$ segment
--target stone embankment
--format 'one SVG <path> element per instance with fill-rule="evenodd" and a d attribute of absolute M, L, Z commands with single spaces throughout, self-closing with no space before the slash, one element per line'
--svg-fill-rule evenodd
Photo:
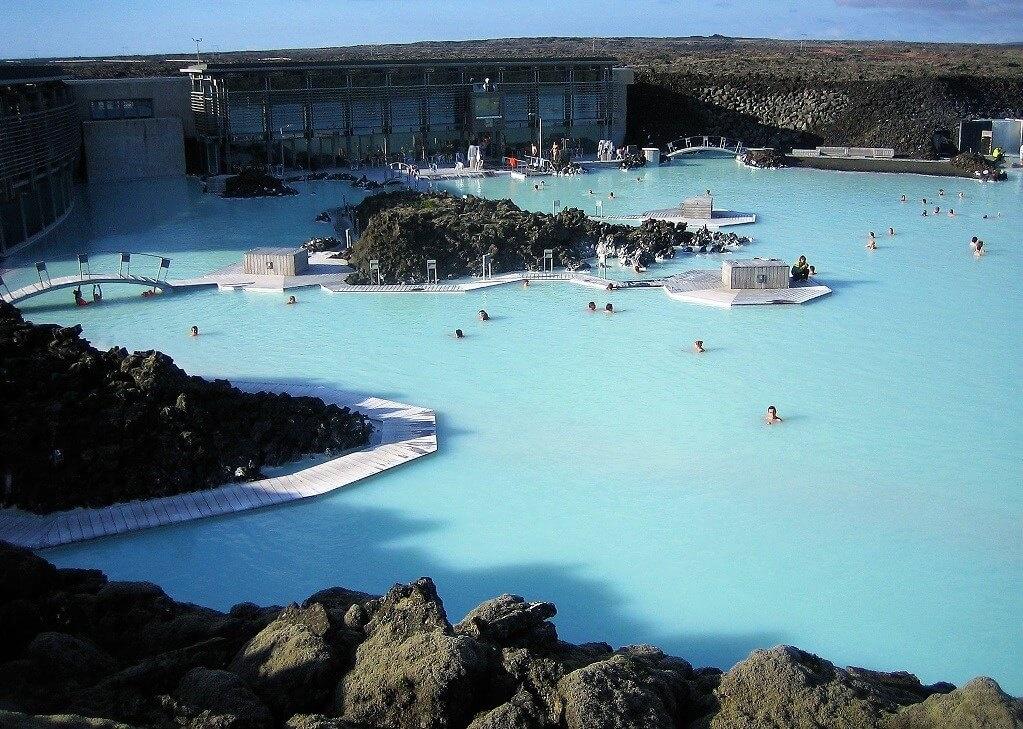
<path fill-rule="evenodd" d="M 638 144 L 666 142 L 694 134 L 720 135 L 742 140 L 747 146 L 770 146 L 783 150 L 824 145 L 894 148 L 898 155 L 928 159 L 953 153 L 959 122 L 967 118 L 1023 115 L 1023 81 L 1017 79 L 954 77 L 824 81 L 751 75 L 737 76 L 652 71 L 641 72 L 629 92 L 628 139 Z"/>
<path fill-rule="evenodd" d="M 144 582 L 110 582 L 99 570 L 58 569 L 34 554 L 0 542 L 0 624 L 5 628 L 0 650 L 0 727 L 223 729 L 708 729 L 749 729 L 760 727 L 930 729 L 1023 727 L 1023 701 L 1006 695 L 994 680 L 979 677 L 959 688 L 947 683 L 924 685 L 914 675 L 842 667 L 788 645 L 756 651 L 728 672 L 699 667 L 646 645 L 615 648 L 605 643 L 570 644 L 558 639 L 554 605 L 505 594 L 482 604 L 453 624 L 429 578 L 395 586 L 382 597 L 340 588 L 326 589 L 288 607 L 262 607 L 243 602 L 225 613 L 172 600 L 158 586 Z"/>

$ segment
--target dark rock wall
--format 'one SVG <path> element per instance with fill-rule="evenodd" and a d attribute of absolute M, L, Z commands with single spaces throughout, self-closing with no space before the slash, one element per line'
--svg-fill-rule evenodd
<path fill-rule="evenodd" d="M 679 137 L 700 134 L 721 135 L 738 139 L 750 146 L 772 146 L 784 149 L 823 145 L 895 148 L 897 154 L 929 159 L 951 151 L 947 144 L 955 141 L 960 120 L 975 117 L 1014 117 L 1023 115 L 1023 81 L 1016 79 L 953 77 L 823 81 L 751 75 L 743 76 L 673 73 L 653 70 L 638 74 L 636 83 L 629 89 L 627 138 L 634 143 L 663 144 Z"/>

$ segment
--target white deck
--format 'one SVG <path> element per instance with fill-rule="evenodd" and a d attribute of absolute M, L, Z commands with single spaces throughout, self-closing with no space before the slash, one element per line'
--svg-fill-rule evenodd
<path fill-rule="evenodd" d="M 672 299 L 684 302 L 728 308 L 733 306 L 756 305 L 801 304 L 831 293 L 831 289 L 822 285 L 799 285 L 782 289 L 751 289 L 735 290 L 725 288 L 722 283 L 720 269 L 690 271 L 663 279 L 662 284 L 667 295 Z"/>
<path fill-rule="evenodd" d="M 169 282 L 169 287 L 174 290 L 202 287 L 215 286 L 222 290 L 242 290 L 278 293 L 299 288 L 340 284 L 354 269 L 323 253 L 314 253 L 309 256 L 309 266 L 301 275 L 291 276 L 245 274 L 243 263 L 236 263 L 206 275 L 190 279 L 174 279 Z"/>
<path fill-rule="evenodd" d="M 253 509 L 325 494 L 437 451 L 436 415 L 432 410 L 372 397 L 368 397 L 311 386 L 288 385 L 272 388 L 295 396 L 308 395 L 362 412 L 374 421 L 373 443 L 364 448 L 290 474 L 160 498 L 116 504 L 101 508 L 82 508 L 40 515 L 16 509 L 0 509 L 0 538 L 33 550 L 152 527 Z M 241 390 L 254 391 L 268 388 L 258 383 L 234 382 Z"/>
<path fill-rule="evenodd" d="M 721 210 L 713 210 L 713 218 L 692 218 L 683 216 L 679 207 L 666 209 L 647 211 L 638 215 L 630 215 L 610 217 L 598 217 L 592 219 L 599 220 L 643 221 L 650 219 L 676 223 L 686 223 L 688 229 L 692 230 L 705 227 L 713 229 L 738 225 L 753 224 L 757 219 L 755 214 Z"/>

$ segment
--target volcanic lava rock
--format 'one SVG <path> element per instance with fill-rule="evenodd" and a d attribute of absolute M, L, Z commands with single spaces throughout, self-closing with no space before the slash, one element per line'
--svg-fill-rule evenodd
<path fill-rule="evenodd" d="M 295 195 L 299 192 L 278 179 L 257 168 L 246 168 L 237 175 L 226 178 L 222 196 L 226 198 L 234 198 L 273 197 Z"/>
<path fill-rule="evenodd" d="M 307 608 L 292 606 L 286 609 L 271 623 L 248 642 L 231 663 L 230 670 L 242 677 L 278 717 L 286 717 L 299 712 L 314 712 L 325 707 L 337 678 L 338 670 L 337 658 L 328 641 L 332 625 L 326 610 L 322 605 L 314 604 Z"/>
<path fill-rule="evenodd" d="M 230 483 L 239 467 L 257 472 L 261 467 L 279 465 L 311 453 L 338 452 L 366 444 L 372 427 L 362 415 L 312 398 L 265 393 L 244 393 L 222 380 L 209 381 L 187 375 L 166 355 L 153 351 L 130 354 L 120 347 L 101 353 L 81 338 L 81 328 L 31 324 L 13 307 L 0 301 L 0 440 L 0 505 L 12 505 L 41 513 L 80 506 L 99 506 L 142 498 L 163 496 Z"/>
<path fill-rule="evenodd" d="M 353 723 L 395 727 L 400 729 L 441 728 L 464 726 L 485 703 L 492 687 L 488 685 L 497 662 L 493 649 L 468 636 L 454 634 L 432 580 L 423 578 L 409 585 L 396 585 L 381 599 L 365 629 L 367 638 L 358 648 L 354 665 L 338 687 L 338 713 Z"/>

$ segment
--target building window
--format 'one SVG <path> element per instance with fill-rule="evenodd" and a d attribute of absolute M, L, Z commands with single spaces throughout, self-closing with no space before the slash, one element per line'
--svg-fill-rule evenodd
<path fill-rule="evenodd" d="M 90 116 L 92 120 L 107 120 L 149 118 L 153 118 L 153 101 L 150 97 L 140 99 L 119 99 L 97 100 L 90 101 Z"/>

